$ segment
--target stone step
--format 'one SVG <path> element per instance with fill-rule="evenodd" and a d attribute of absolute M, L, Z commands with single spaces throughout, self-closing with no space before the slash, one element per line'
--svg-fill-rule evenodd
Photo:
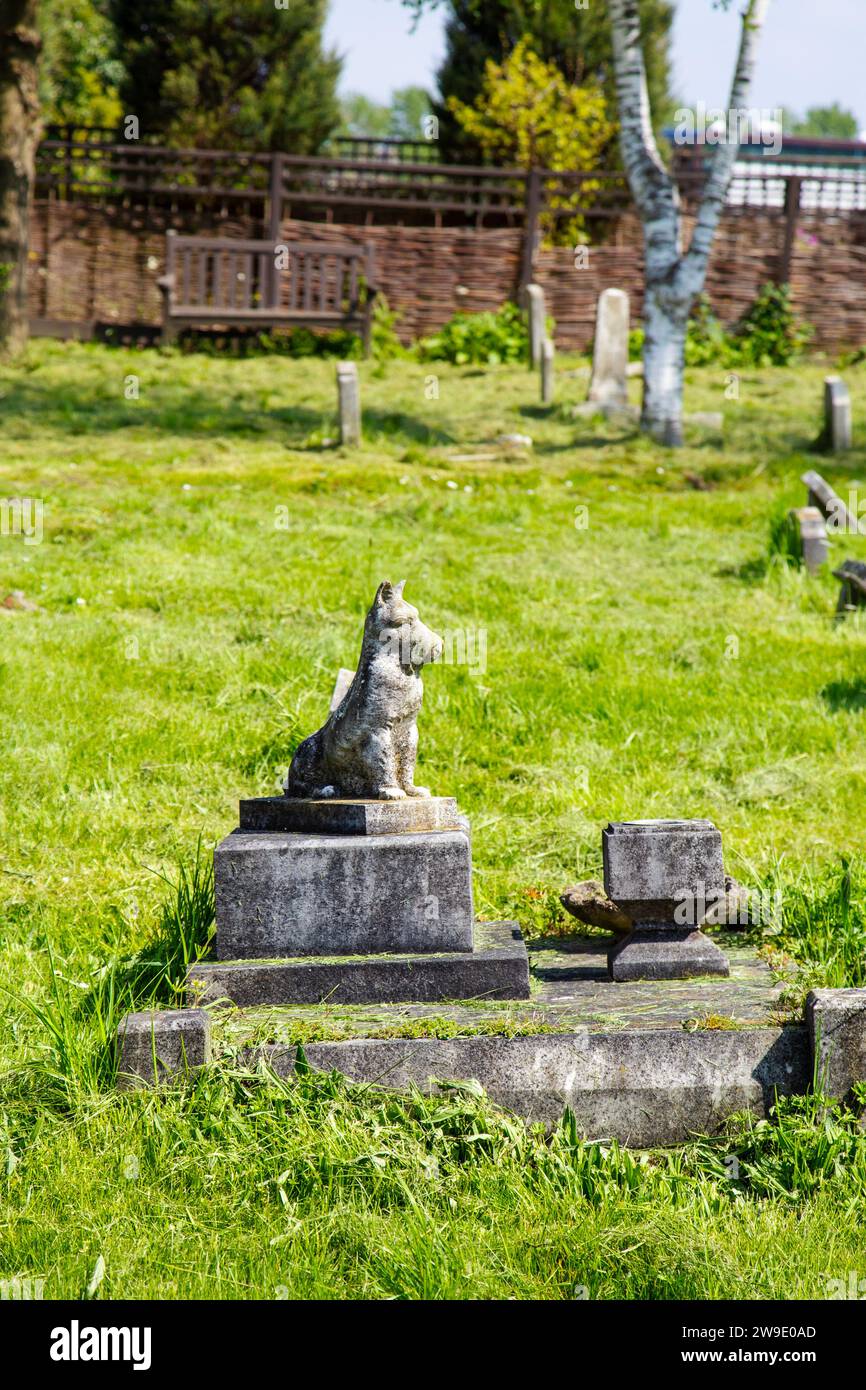
<path fill-rule="evenodd" d="M 428 1002 L 452 999 L 527 999 L 530 993 L 528 954 L 519 928 L 515 922 L 477 923 L 475 951 L 438 953 L 379 954 L 351 957 L 300 957 L 270 960 L 202 962 L 192 967 L 187 978 L 187 998 L 192 1005 L 209 1004 L 226 999 L 240 1007 L 263 1005 Z"/>

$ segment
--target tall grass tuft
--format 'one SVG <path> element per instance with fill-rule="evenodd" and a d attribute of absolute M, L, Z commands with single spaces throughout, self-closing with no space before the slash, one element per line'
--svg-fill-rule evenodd
<path fill-rule="evenodd" d="M 176 1007 L 180 1004 L 187 970 L 208 951 L 215 929 L 214 888 L 212 860 L 204 853 L 200 837 L 191 863 L 179 858 L 176 879 L 160 874 L 170 891 L 162 906 L 153 942 L 133 957 L 123 957 L 118 941 L 109 959 L 83 980 L 73 980 L 48 946 L 48 995 L 41 1003 L 21 994 L 14 996 L 36 1020 L 43 1032 L 48 1050 L 30 1062 L 28 1072 L 39 1072 L 61 1109 L 72 1109 L 77 1098 L 96 1095 L 115 1085 L 117 1028 L 126 1013 L 147 1008 Z"/>
<path fill-rule="evenodd" d="M 767 886 L 781 895 L 782 928 L 774 943 L 798 961 L 804 987 L 860 987 L 866 984 L 866 861 L 842 856 L 838 862 L 817 870 L 803 868 L 795 879 L 783 876 L 778 868 L 768 877 Z"/>

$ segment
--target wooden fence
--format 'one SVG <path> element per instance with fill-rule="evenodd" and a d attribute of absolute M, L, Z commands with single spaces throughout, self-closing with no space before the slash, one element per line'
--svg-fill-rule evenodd
<path fill-rule="evenodd" d="M 592 337 L 595 297 L 609 283 L 629 289 L 638 315 L 642 290 L 642 235 L 622 174 L 603 171 L 570 174 L 392 159 L 357 159 L 350 154 L 321 157 L 174 149 L 152 144 L 98 138 L 106 132 L 56 132 L 39 147 L 31 261 L 31 312 L 36 331 L 92 333 L 101 325 L 155 325 L 159 320 L 158 276 L 162 270 L 166 232 L 254 238 L 373 242 L 382 286 L 392 308 L 400 311 L 403 338 L 434 331 L 458 309 L 494 308 L 534 278 L 545 286 L 561 347 L 584 347 Z M 834 348 L 866 342 L 866 184 L 856 171 L 783 172 L 768 162 L 738 164 L 714 250 L 708 283 L 711 300 L 725 322 L 740 316 L 766 280 L 791 281 L 798 311 L 815 324 L 817 343 Z M 572 246 L 547 245 L 542 233 L 577 217 L 590 247 L 579 267 Z M 676 171 L 688 220 L 703 176 L 696 160 Z"/>

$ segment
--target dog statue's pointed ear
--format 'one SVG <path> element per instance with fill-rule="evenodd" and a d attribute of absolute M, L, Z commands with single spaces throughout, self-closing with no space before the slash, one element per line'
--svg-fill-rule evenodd
<path fill-rule="evenodd" d="M 385 580 L 378 587 L 374 602 L 378 604 L 387 603 L 393 597 L 394 587 L 390 580 Z"/>
<path fill-rule="evenodd" d="M 393 586 L 393 596 L 398 598 L 402 596 L 405 585 L 407 581 L 403 579 Z"/>

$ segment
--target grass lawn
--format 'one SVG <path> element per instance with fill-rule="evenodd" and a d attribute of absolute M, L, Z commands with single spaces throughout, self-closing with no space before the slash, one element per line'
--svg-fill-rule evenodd
<path fill-rule="evenodd" d="M 801 959 L 807 983 L 866 984 L 866 620 L 831 621 L 839 584 L 788 566 L 768 546 L 773 516 L 806 499 L 799 475 L 812 466 L 866 502 L 866 364 L 845 371 L 855 405 L 855 448 L 841 460 L 815 454 L 826 363 L 741 373 L 738 401 L 725 400 L 726 373 L 705 368 L 688 373 L 687 410 L 725 410 L 724 444 L 696 428 L 682 451 L 668 452 L 624 429 L 569 417 L 587 386 L 561 358 L 556 408 L 539 407 L 537 380 L 523 369 L 361 364 L 366 443 L 353 455 L 337 448 L 333 362 L 260 357 L 243 360 L 38 342 L 23 363 L 0 369 L 0 497 L 43 501 L 43 543 L 0 535 L 0 596 L 21 589 L 41 612 L 0 612 L 3 756 L 0 765 L 0 1157 L 6 1153 L 0 1220 L 0 1276 L 45 1277 L 45 1297 L 77 1296 L 103 1256 L 101 1293 L 115 1297 L 575 1297 L 824 1297 L 828 1280 L 862 1268 L 866 1139 L 845 1116 L 822 1122 L 804 1101 L 787 1108 L 777 1127 L 737 1126 L 731 1138 L 646 1157 L 577 1144 L 567 1126 L 549 1143 L 459 1087 L 431 1100 L 360 1095 L 336 1079 L 308 1077 L 290 1086 L 227 1068 L 177 1096 L 116 1096 L 100 1034 L 112 1021 L 110 960 L 145 953 L 171 915 L 167 882 L 235 825 L 237 797 L 274 791 L 299 740 L 323 721 L 337 668 L 355 664 L 363 616 L 381 578 L 408 578 L 407 595 L 431 626 L 468 643 L 467 659 L 432 668 L 426 677 L 418 781 L 457 798 L 472 819 L 477 909 L 482 917 L 517 917 L 531 934 L 564 928 L 557 892 L 600 868 L 600 830 L 609 819 L 708 815 L 721 828 L 729 870 L 748 883 L 778 886 L 787 906 L 780 942 Z M 530 433 L 530 456 L 509 458 L 489 446 L 499 433 Z M 837 536 L 830 559 L 866 558 L 866 537 Z M 723 1159 L 741 1157 L 738 1183 Z"/>

